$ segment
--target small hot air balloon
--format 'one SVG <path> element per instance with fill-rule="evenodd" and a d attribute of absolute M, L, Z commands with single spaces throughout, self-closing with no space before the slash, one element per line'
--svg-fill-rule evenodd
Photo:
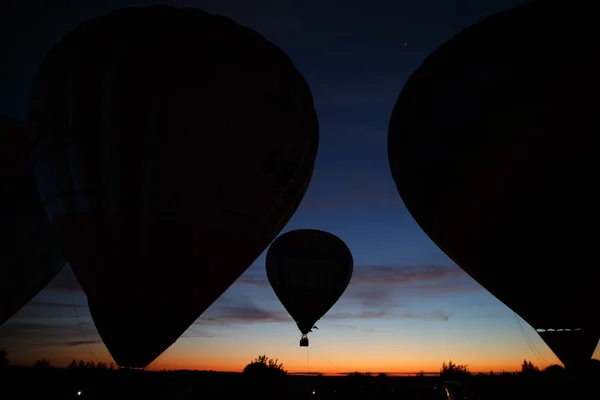
<path fill-rule="evenodd" d="M 287 232 L 276 239 L 271 245 L 266 255 L 266 270 L 269 281 L 275 293 L 287 311 L 297 324 L 302 334 L 300 346 L 308 346 L 307 334 L 314 328 L 314 324 L 337 302 L 346 289 L 352 277 L 353 265 L 352 255 L 346 244 L 338 237 L 325 231 L 308 229 L 301 229 Z"/>
<path fill-rule="evenodd" d="M 34 80 L 30 98 L 29 117 L 34 144 L 31 152 L 40 193 L 53 227 L 64 244 L 67 257 L 88 298 L 89 307 L 98 332 L 118 365 L 142 369 L 161 354 L 229 287 L 266 248 L 292 216 L 303 197 L 312 175 L 318 144 L 318 124 L 309 87 L 286 54 L 257 33 L 230 20 L 198 10 L 155 6 L 122 9 L 80 24 L 47 54 Z"/>
<path fill-rule="evenodd" d="M 61 249 L 50 233 L 48 220 L 37 192 L 36 184 L 29 165 L 29 153 L 25 123 L 5 116 L 0 116 L 0 325 L 3 324 L 35 296 L 56 276 L 65 263 Z"/>
<path fill-rule="evenodd" d="M 396 103 L 389 126 L 388 153 L 392 174 L 402 200 L 419 225 L 440 248 L 478 282 L 540 332 L 541 337 L 567 367 L 590 360 L 600 337 L 600 321 L 595 311 L 599 304 L 597 289 L 599 274 L 597 255 L 600 193 L 597 189 L 600 162 L 597 138 L 600 126 L 597 114 L 600 89 L 600 30 L 590 4 L 579 2 L 540 1 L 530 3 L 492 16 L 462 31 L 431 54 L 406 83 Z"/>

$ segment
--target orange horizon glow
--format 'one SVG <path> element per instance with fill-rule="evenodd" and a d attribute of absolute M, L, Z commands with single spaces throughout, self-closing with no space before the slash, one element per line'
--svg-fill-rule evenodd
<path fill-rule="evenodd" d="M 462 359 L 456 358 L 444 359 L 440 357 L 438 361 L 431 359 L 431 354 L 423 354 L 423 358 L 429 358 L 426 362 L 416 358 L 400 360 L 384 360 L 378 357 L 370 357 L 366 354 L 361 362 L 356 361 L 357 353 L 344 359 L 337 357 L 334 365 L 328 364 L 315 348 L 315 357 L 311 361 L 310 346 L 308 350 L 309 357 L 308 364 L 306 358 L 307 350 L 303 348 L 291 353 L 284 353 L 278 358 L 276 354 L 264 351 L 269 358 L 277 358 L 287 372 L 291 374 L 321 374 L 327 376 L 338 376 L 353 372 L 368 373 L 384 373 L 394 376 L 400 376 L 417 375 L 422 372 L 427 375 L 438 374 L 443 364 L 451 361 L 457 364 L 466 364 L 472 374 L 485 373 L 519 372 L 524 359 L 531 361 L 541 369 L 548 366 L 530 357 L 515 354 L 511 357 L 514 361 L 491 362 L 483 359 L 466 358 Z M 205 355 L 205 361 L 198 361 L 198 356 L 194 354 L 183 355 L 180 348 L 175 351 L 166 352 L 146 368 L 147 371 L 186 370 L 241 373 L 246 365 L 254 360 L 259 354 L 248 357 L 234 355 L 235 351 L 219 355 L 214 352 Z M 104 345 L 94 345 L 94 353 L 98 355 L 95 360 L 90 354 L 90 350 L 83 346 L 67 355 L 64 351 L 48 348 L 45 352 L 38 348 L 34 350 L 21 353 L 19 360 L 10 361 L 12 365 L 31 366 L 39 359 L 48 359 L 52 366 L 65 368 L 73 359 L 87 361 L 103 362 L 108 365 L 112 360 L 107 351 L 98 348 Z M 562 365 L 553 355 L 542 352 L 549 365 Z M 598 350 L 593 358 L 597 358 Z"/>
<path fill-rule="evenodd" d="M 312 371 L 308 371 L 300 366 L 295 366 L 289 367 L 284 363 L 283 367 L 288 374 L 320 374 L 326 376 L 337 376 L 344 375 L 355 372 L 376 374 L 383 373 L 394 376 L 414 376 L 422 373 L 426 375 L 434 375 L 439 373 L 441 368 L 441 364 L 435 367 L 428 368 L 406 369 L 391 369 L 381 368 L 377 369 L 367 368 L 360 368 L 356 365 L 349 365 L 347 369 L 338 370 L 323 368 Z M 180 364 L 161 364 L 149 367 L 144 370 L 154 372 L 184 370 L 203 372 L 236 373 L 242 373 L 245 366 L 240 366 L 218 369 L 207 365 L 182 363 Z M 520 371 L 520 366 L 508 365 L 502 366 L 498 364 L 495 368 L 490 365 L 489 368 L 484 368 L 480 370 L 473 370 L 469 367 L 471 374 L 483 373 L 488 374 L 492 371 L 495 373 L 512 373 Z M 72 359 L 67 362 L 56 363 L 49 359 L 52 366 L 59 368 L 66 368 Z M 34 361 L 30 362 L 18 363 L 11 363 L 11 365 L 27 367 L 33 365 Z M 108 365 L 110 361 L 97 360 Z M 93 361 L 84 359 L 82 361 Z M 78 361 L 81 359 L 74 358 Z"/>
<path fill-rule="evenodd" d="M 279 360 L 289 373 L 320 373 L 334 376 L 354 372 L 386 373 L 393 375 L 435 374 L 439 372 L 444 361 L 467 366 L 472 373 L 518 372 L 524 360 L 528 360 L 541 369 L 561 363 L 533 328 L 487 292 L 470 282 L 456 266 L 438 266 L 441 277 L 424 275 L 416 281 L 420 286 L 414 289 L 408 284 L 385 279 L 374 283 L 368 280 L 368 275 L 358 275 L 343 297 L 318 323 L 319 329 L 309 335 L 309 348 L 299 346 L 300 333 L 292 319 L 287 316 L 269 287 L 262 284 L 265 278 L 257 274 L 265 272 L 259 266 L 252 268 L 209 309 L 171 346 L 145 369 L 150 371 L 183 370 L 238 372 L 260 355 Z M 0 348 L 6 348 L 10 364 L 30 366 L 40 359 L 48 359 L 53 367 L 67 367 L 73 359 L 111 364 L 112 358 L 94 325 L 83 293 L 77 290 L 65 291 L 60 287 L 50 286 L 37 296 L 16 315 L 0 327 Z M 375 292 L 388 294 L 382 303 L 373 304 L 366 302 Z M 73 280 L 66 268 L 61 277 Z M 600 359 L 600 351 L 597 347 L 593 358 Z M 432 286 L 424 287 L 422 282 L 426 279 Z M 143 334 L 153 335 L 151 326 Z M 413 269 L 409 269 L 409 276 L 414 277 Z"/>

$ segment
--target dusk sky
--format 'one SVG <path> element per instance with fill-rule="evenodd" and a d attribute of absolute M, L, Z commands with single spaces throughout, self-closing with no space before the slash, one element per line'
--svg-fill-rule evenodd
<path fill-rule="evenodd" d="M 320 329 L 310 334 L 310 348 L 299 348 L 300 332 L 270 288 L 264 270 L 264 252 L 244 275 L 169 349 L 148 367 L 155 370 L 179 368 L 239 371 L 260 353 L 279 359 L 290 372 L 308 371 L 330 373 L 350 371 L 393 372 L 437 371 L 445 360 L 468 365 L 474 372 L 515 371 L 525 358 L 542 367 L 559 362 L 533 329 L 450 261 L 416 224 L 403 205 L 390 174 L 386 150 L 387 128 L 392 108 L 405 81 L 430 52 L 464 28 L 493 13 L 523 3 L 515 0 L 488 1 L 482 0 L 347 1 L 343 2 L 304 0 L 173 1 L 165 4 L 183 7 L 198 7 L 230 18 L 261 33 L 290 56 L 311 87 L 320 124 L 320 144 L 312 182 L 303 202 L 283 232 L 306 227 L 328 231 L 344 239 L 354 255 L 355 273 L 345 294 L 317 325 Z M 60 367 L 74 359 L 112 361 L 91 320 L 84 296 L 68 265 L 51 284 L 0 329 L 0 347 L 6 348 L 12 363 L 28 365 L 43 357 Z M 0 77 L 0 114 L 26 119 L 29 85 L 45 52 L 78 23 L 124 6 L 158 4 L 162 2 L 90 1 L 86 2 L 9 0 L 15 7 L 1 12 L 0 21 L 5 33 L 0 42 L 3 58 Z M 598 348 L 593 357 L 600 358 Z"/>

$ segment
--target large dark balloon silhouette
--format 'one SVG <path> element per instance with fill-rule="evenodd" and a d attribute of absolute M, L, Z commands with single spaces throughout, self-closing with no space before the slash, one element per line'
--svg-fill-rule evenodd
<path fill-rule="evenodd" d="M 539 1 L 497 14 L 464 30 L 432 53 L 406 83 L 397 101 L 389 126 L 388 153 L 392 175 L 404 203 L 417 222 L 436 244 L 479 283 L 521 316 L 536 330 L 565 365 L 574 365 L 590 359 L 600 336 L 600 320 L 598 316 L 598 236 L 600 193 L 597 187 L 600 162 L 597 137 L 600 131 L 598 94 L 600 90 L 600 28 L 590 7 L 581 2 Z"/>
<path fill-rule="evenodd" d="M 198 10 L 159 6 L 122 9 L 80 24 L 47 54 L 34 80 L 30 98 L 29 118 L 35 143 L 31 152 L 39 189 L 54 228 L 64 244 L 66 255 L 87 296 L 92 318 L 107 348 L 119 366 L 145 367 L 178 339 L 183 332 L 243 273 L 285 226 L 304 196 L 312 174 L 318 143 L 318 124 L 309 87 L 286 54 L 257 33 L 230 20 Z"/>
<path fill-rule="evenodd" d="M 351 279 L 353 268 L 353 260 L 351 252 L 345 243 L 335 235 L 324 231 L 308 229 L 301 229 L 287 232 L 276 239 L 269 248 L 266 255 L 266 270 L 269 281 L 275 293 L 285 308 L 297 324 L 303 336 L 300 344 L 307 347 L 308 343 L 306 336 L 313 328 L 315 323 L 326 314 L 329 309 L 337 302 L 346 289 Z"/>
<path fill-rule="evenodd" d="M 25 123 L 5 116 L 0 116 L 0 326 L 9 319 L 44 288 L 58 273 L 66 263 L 58 243 L 51 235 L 49 222 L 37 192 L 35 181 L 29 165 L 29 153 Z"/>

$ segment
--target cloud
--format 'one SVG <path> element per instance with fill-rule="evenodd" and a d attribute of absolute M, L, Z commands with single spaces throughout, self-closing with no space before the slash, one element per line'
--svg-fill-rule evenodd
<path fill-rule="evenodd" d="M 53 301 L 52 298 L 55 297 L 55 293 L 45 291 L 42 292 L 28 304 L 19 311 L 13 318 L 19 319 L 38 320 L 42 320 L 50 318 L 57 319 L 71 319 L 83 323 L 82 319 L 90 318 L 89 309 L 87 305 L 82 299 L 68 298 L 63 302 L 59 301 Z"/>
<path fill-rule="evenodd" d="M 398 307 L 398 300 L 395 295 L 395 292 L 392 287 L 372 287 L 372 285 L 354 285 L 349 287 L 343 295 L 345 299 L 358 301 L 365 309 L 388 309 Z"/>
<path fill-rule="evenodd" d="M 438 284 L 443 284 L 442 286 L 448 290 L 453 291 L 457 285 L 462 289 L 466 286 L 475 288 L 477 285 L 471 278 L 456 265 L 451 264 L 449 265 L 400 265 L 384 266 L 380 265 L 362 266 L 355 266 L 350 285 L 383 285 L 396 286 L 401 285 L 405 286 L 418 283 L 425 289 L 434 287 Z M 264 266 L 252 265 L 246 272 L 236 283 L 254 285 L 264 287 L 270 286 L 264 270 Z M 369 296 L 375 294 L 372 291 L 367 293 Z M 453 282 L 449 286 L 448 282 Z"/>
<path fill-rule="evenodd" d="M 219 304 L 210 312 L 210 316 L 202 316 L 193 324 L 198 325 L 204 325 L 208 324 L 221 325 L 255 323 L 290 322 L 293 319 L 285 312 L 275 312 L 260 307 L 247 300 L 242 300 L 244 304 Z"/>
<path fill-rule="evenodd" d="M 367 328 L 357 327 L 352 325 L 340 324 L 333 324 L 332 327 L 336 327 L 346 329 L 359 330 L 364 331 L 373 332 L 376 331 L 372 328 Z"/>
<path fill-rule="evenodd" d="M 361 266 L 355 267 L 352 280 L 342 298 L 344 302 L 349 301 L 358 302 L 364 311 L 389 313 L 417 299 L 433 298 L 476 291 L 481 289 L 477 283 L 457 266 L 452 264 L 446 265 L 383 265 Z M 263 288 L 270 287 L 263 266 L 254 265 L 238 280 L 238 284 L 255 286 Z M 248 311 L 255 317 L 248 317 L 256 322 L 261 319 L 274 322 L 282 317 L 257 312 L 253 309 Z M 227 310 L 236 313 L 242 310 Z M 357 315 L 352 318 L 362 318 Z"/>
<path fill-rule="evenodd" d="M 5 324 L 2 328 L 3 333 L 8 331 L 18 333 L 25 331 L 31 330 L 48 329 L 59 329 L 63 327 L 62 325 L 56 325 L 39 323 L 27 322 L 10 322 Z"/>
<path fill-rule="evenodd" d="M 420 295 L 427 297 L 434 295 L 474 291 L 481 288 L 476 282 L 457 266 L 452 265 L 417 265 L 395 266 L 378 266 L 362 267 L 356 268 L 351 284 L 361 285 L 386 286 L 404 290 L 411 290 L 411 296 Z"/>
<path fill-rule="evenodd" d="M 260 265 L 254 264 L 248 268 L 244 274 L 236 281 L 236 284 L 251 285 L 266 288 L 270 288 L 270 284 L 267 277 L 264 265 Z"/>
<path fill-rule="evenodd" d="M 467 274 L 462 271 L 457 265 L 418 265 L 376 266 L 364 266 L 355 268 L 351 283 L 386 285 L 405 285 L 417 283 L 438 283 L 456 279 L 463 280 L 470 280 Z"/>
<path fill-rule="evenodd" d="M 357 313 L 351 313 L 347 312 L 343 313 L 334 313 L 326 314 L 323 319 L 379 319 L 383 318 L 394 319 L 410 319 L 433 320 L 449 321 L 449 317 L 445 312 L 435 310 L 437 311 L 422 313 L 402 313 L 365 311 Z"/>
<path fill-rule="evenodd" d="M 388 313 L 384 312 L 363 311 L 358 313 L 350 313 L 346 312 L 342 313 L 329 313 L 324 316 L 324 319 L 377 319 L 382 318 L 388 315 Z"/>
<path fill-rule="evenodd" d="M 270 283 L 269 283 L 267 278 L 255 277 L 249 276 L 247 277 L 243 276 L 235 283 L 251 285 L 267 288 L 270 287 Z"/>
<path fill-rule="evenodd" d="M 233 324 L 262 323 L 289 323 L 294 321 L 286 311 L 272 311 L 262 308 L 244 299 L 244 304 L 235 305 L 229 304 L 218 306 L 210 312 L 211 316 L 204 316 L 199 318 L 192 326 L 197 326 L 204 327 L 214 325 L 227 326 Z M 388 313 L 383 311 L 360 311 L 356 312 L 331 312 L 326 314 L 323 319 L 333 320 L 356 319 L 375 319 L 387 317 Z"/>
<path fill-rule="evenodd" d="M 455 265 L 373 265 L 371 266 L 356 266 L 351 284 L 341 299 L 359 303 L 338 312 L 331 312 L 325 315 L 323 319 L 335 321 L 349 320 L 404 319 L 438 320 L 447 321 L 449 316 L 441 311 L 436 311 L 421 313 L 403 312 L 404 300 L 416 296 L 438 296 L 451 293 L 460 293 L 478 288 L 477 284 L 467 275 Z M 68 301 L 69 296 L 62 295 L 61 301 L 53 301 L 53 297 L 45 296 L 34 299 L 17 319 L 6 324 L 0 330 L 0 337 L 18 343 L 49 343 L 53 345 L 76 346 L 80 343 L 94 343 L 101 341 L 96 331 L 92 332 L 93 325 L 86 305 L 81 303 L 81 299 L 75 304 Z M 256 304 L 251 297 L 232 293 L 230 295 L 221 297 L 218 302 L 193 324 L 183 336 L 188 338 L 211 337 L 218 336 L 209 327 L 262 323 L 293 323 L 292 317 L 278 305 L 273 309 Z M 271 290 L 263 265 L 254 265 L 238 280 L 237 285 L 248 285 Z M 53 290 L 73 286 L 68 275 L 73 273 L 68 269 L 60 273 L 60 278 L 53 282 Z M 91 331 L 81 336 L 81 327 Z M 496 318 L 490 314 L 480 318 Z"/>
<path fill-rule="evenodd" d="M 77 323 L 77 321 L 71 321 L 52 319 L 51 322 L 44 323 L 43 319 L 39 319 L 35 322 L 22 320 L 10 321 L 4 324 L 0 329 L 0 343 L 7 348 L 16 347 L 32 347 L 65 346 L 72 347 L 82 344 L 88 344 L 101 343 L 101 339 L 93 327 L 92 323 Z"/>
<path fill-rule="evenodd" d="M 212 332 L 201 330 L 195 329 L 193 324 L 193 326 L 189 329 L 179 338 L 211 338 L 223 336 L 225 335 L 218 335 Z"/>
<path fill-rule="evenodd" d="M 448 321 L 450 316 L 440 311 L 432 311 L 434 312 L 422 313 L 423 314 L 405 313 L 399 314 L 397 317 L 405 319 L 410 319 L 433 320 L 437 320 Z"/>
<path fill-rule="evenodd" d="M 441 297 L 456 293 L 465 293 L 470 291 L 479 290 L 479 285 L 455 265 L 398 265 L 396 266 L 359 266 L 355 268 L 351 283 L 343 296 L 344 300 L 355 301 L 366 309 L 390 312 L 406 305 L 417 299 Z"/>
<path fill-rule="evenodd" d="M 99 339 L 81 340 L 74 340 L 66 342 L 64 345 L 68 347 L 74 347 L 78 346 L 83 345 L 87 346 L 93 344 L 102 344 L 103 342 L 102 340 L 98 338 Z"/>

